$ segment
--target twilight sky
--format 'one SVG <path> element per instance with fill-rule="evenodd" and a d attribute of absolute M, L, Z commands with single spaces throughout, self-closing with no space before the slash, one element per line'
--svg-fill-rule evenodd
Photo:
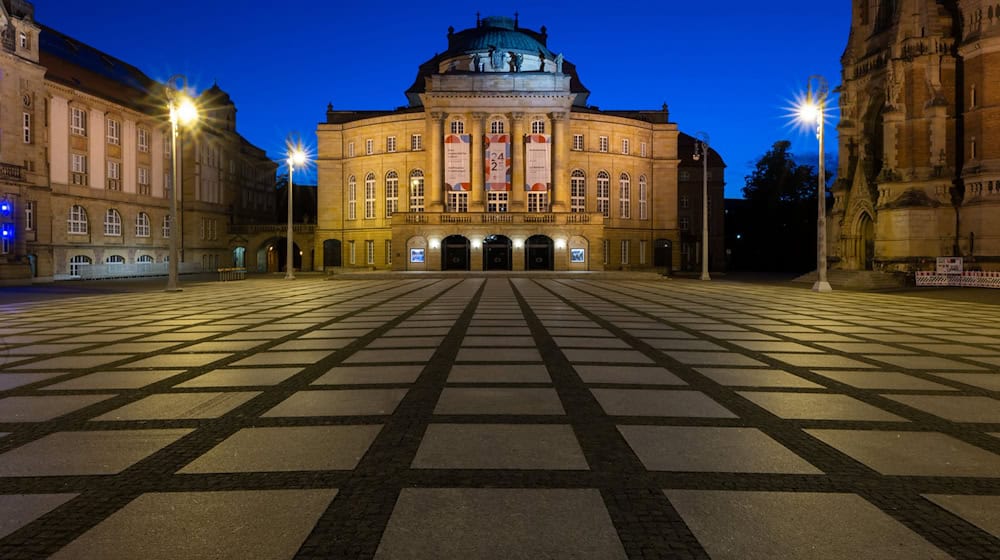
<path fill-rule="evenodd" d="M 328 101 L 339 109 L 390 109 L 407 104 L 403 91 L 413 82 L 418 65 L 447 48 L 448 25 L 459 30 L 475 26 L 476 14 L 511 16 L 519 10 L 521 27 L 548 27 L 548 48 L 576 64 L 581 79 L 591 92 L 589 103 L 605 109 L 657 109 L 666 101 L 681 130 L 690 134 L 704 130 L 727 162 L 727 196 L 737 198 L 753 163 L 777 140 L 790 139 L 793 153 L 804 157 L 818 153 L 815 136 L 788 126 L 787 107 L 812 74 L 824 74 L 833 90 L 840 82 L 839 60 L 848 39 L 851 6 L 848 1 L 812 2 L 773 0 L 766 2 L 739 0 L 597 2 L 588 0 L 523 3 L 446 1 L 440 2 L 293 0 L 266 2 L 255 0 L 173 0 L 166 2 L 123 0 L 33 0 L 38 21 L 136 66 L 155 79 L 164 80 L 175 73 L 184 73 L 199 92 L 216 82 L 233 98 L 238 110 L 237 130 L 276 159 L 283 159 L 285 138 L 296 134 L 314 149 L 316 124 L 323 119 Z M 835 150 L 836 113 L 828 116 L 828 150 Z M 316 181 L 314 173 L 296 178 L 296 182 Z"/>

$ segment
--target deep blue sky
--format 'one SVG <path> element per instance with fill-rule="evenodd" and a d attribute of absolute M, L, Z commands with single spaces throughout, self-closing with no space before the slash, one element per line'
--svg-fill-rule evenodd
<path fill-rule="evenodd" d="M 238 109 L 238 131 L 278 160 L 288 135 L 296 134 L 315 147 L 315 129 L 330 101 L 339 109 L 389 109 L 407 104 L 403 92 L 414 80 L 418 65 L 447 48 L 447 27 L 473 28 L 476 14 L 513 16 L 519 10 L 521 26 L 535 29 L 547 25 L 550 49 L 576 64 L 583 83 L 591 90 L 590 104 L 606 109 L 655 109 L 668 102 L 672 119 L 687 133 L 705 131 L 727 162 L 727 196 L 737 197 L 753 164 L 777 139 L 791 139 L 793 152 L 804 157 L 817 152 L 815 136 L 796 131 L 787 125 L 786 107 L 811 74 L 825 74 L 832 88 L 840 83 L 839 59 L 847 42 L 850 20 L 849 1 L 805 2 L 798 0 L 745 1 L 741 0 L 596 2 L 591 0 L 515 2 L 410 2 L 379 0 L 343 3 L 329 0 L 287 0 L 280 2 L 221 0 L 173 0 L 166 2 L 126 0 L 34 0 L 37 20 L 136 66 L 160 81 L 182 72 L 199 91 L 217 83 L 233 97 Z M 828 119 L 828 149 L 835 149 L 835 114 Z"/>

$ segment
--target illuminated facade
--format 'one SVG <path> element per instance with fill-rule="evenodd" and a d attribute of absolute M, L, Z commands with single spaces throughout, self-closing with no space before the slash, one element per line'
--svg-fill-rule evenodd
<path fill-rule="evenodd" d="M 932 267 L 935 256 L 964 256 L 967 264 L 987 270 L 1000 270 L 1000 89 L 996 88 L 1000 66 L 1000 5 L 990 1 L 865 0 L 854 2 L 850 39 L 843 57 L 843 83 L 840 96 L 839 167 L 831 219 L 830 252 L 834 266 L 852 270 L 911 270 Z"/>
<path fill-rule="evenodd" d="M 231 266 L 232 253 L 227 227 L 234 222 L 271 221 L 274 209 L 273 187 L 276 165 L 236 132 L 235 107 L 227 95 L 215 85 L 197 98 L 202 118 L 199 128 L 183 135 L 181 213 L 176 225 L 168 216 L 171 183 L 169 130 L 163 86 L 133 66 L 35 21 L 33 4 L 18 0 L 3 0 L 0 4 L 0 27 L 3 31 L 3 46 L 0 50 L 0 91 L 3 101 L 0 130 L 0 195 L 13 203 L 13 210 L 3 223 L 13 231 L 13 242 L 5 244 L 0 263 L 12 279 L 65 279 L 100 270 L 95 276 L 114 275 L 117 269 L 145 273 L 165 269 L 170 235 L 182 228 L 182 270 Z"/>
<path fill-rule="evenodd" d="M 691 219 L 701 200 L 699 187 L 696 202 L 686 193 L 688 208 L 680 212 L 679 169 L 688 166 L 700 185 L 701 167 L 678 147 L 691 141 L 670 119 L 666 106 L 659 110 L 606 111 L 587 105 L 588 95 L 573 64 L 548 48 L 546 28 L 536 31 L 521 28 L 516 19 L 492 17 L 479 20 L 474 28 L 448 32 L 448 49 L 420 66 L 415 83 L 407 90 L 408 106 L 388 111 L 345 111 L 328 108 L 325 122 L 318 126 L 318 209 L 314 268 L 338 267 L 401 270 L 638 270 L 681 265 L 681 243 L 700 246 L 700 215 Z M 724 163 L 713 151 L 710 172 L 719 242 L 711 247 L 722 263 L 722 198 Z M 689 236 L 682 241 L 681 217 L 686 217 Z M 695 259 L 701 252 L 690 248 Z"/>

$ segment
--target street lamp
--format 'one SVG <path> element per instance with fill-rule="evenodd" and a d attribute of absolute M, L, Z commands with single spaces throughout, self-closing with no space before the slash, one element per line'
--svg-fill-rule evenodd
<path fill-rule="evenodd" d="M 708 199 L 708 170 L 709 148 L 709 135 L 703 131 L 696 133 L 696 140 L 693 158 L 696 161 L 701 160 L 703 163 L 703 182 L 702 205 L 703 214 L 702 219 L 702 268 L 700 280 L 711 280 L 709 272 L 709 222 Z"/>
<path fill-rule="evenodd" d="M 293 147 L 290 147 L 287 153 L 288 181 L 287 221 L 286 271 L 285 280 L 295 279 L 293 263 L 293 174 L 295 166 L 303 166 L 306 162 L 307 158 L 305 152 L 299 144 Z"/>
<path fill-rule="evenodd" d="M 815 292 L 828 292 L 833 290 L 827 279 L 826 211 L 826 187 L 824 145 L 824 125 L 826 105 L 829 92 L 828 82 L 821 76 L 814 75 L 809 77 L 806 95 L 795 107 L 798 120 L 802 123 L 811 126 L 816 124 L 819 147 L 817 202 L 818 211 L 817 220 L 817 279 L 812 288 Z"/>
<path fill-rule="evenodd" d="M 193 125 L 198 119 L 198 110 L 191 98 L 186 93 L 188 87 L 186 77 L 179 74 L 171 77 L 166 83 L 166 90 L 171 128 L 171 183 L 170 223 L 171 229 L 169 243 L 168 279 L 166 292 L 182 291 L 178 284 L 179 248 L 179 240 L 183 233 L 180 223 L 178 209 L 178 193 L 182 188 L 182 178 L 179 168 L 179 157 L 178 150 L 180 125 L 187 127 Z M 179 88 L 178 83 L 182 84 Z"/>

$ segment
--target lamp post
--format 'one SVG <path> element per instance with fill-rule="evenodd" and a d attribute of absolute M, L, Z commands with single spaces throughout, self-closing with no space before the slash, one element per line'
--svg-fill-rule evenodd
<path fill-rule="evenodd" d="M 293 263 L 293 179 L 294 169 L 296 165 L 303 166 L 306 162 L 306 153 L 299 147 L 294 147 L 289 150 L 287 156 L 288 177 L 287 218 L 286 274 L 284 279 L 288 280 L 295 279 Z"/>
<path fill-rule="evenodd" d="M 711 280 L 709 272 L 709 222 L 708 199 L 708 170 L 709 148 L 709 135 L 703 131 L 696 133 L 696 140 L 693 158 L 696 161 L 701 160 L 703 164 L 702 223 L 702 267 L 700 280 Z"/>
<path fill-rule="evenodd" d="M 170 223 L 171 229 L 169 243 L 168 279 L 166 292 L 182 291 L 178 284 L 179 250 L 179 240 L 183 233 L 180 224 L 178 209 L 178 193 L 182 188 L 182 178 L 179 167 L 179 156 L 178 152 L 180 125 L 189 126 L 196 122 L 198 118 L 198 111 L 190 97 L 186 94 L 187 86 L 187 81 L 185 76 L 179 74 L 171 77 L 167 82 L 166 94 L 168 103 L 171 132 L 171 182 Z M 178 83 L 183 84 L 179 88 Z"/>
<path fill-rule="evenodd" d="M 824 125 L 826 104 L 829 91 L 828 82 L 821 75 L 814 75 L 809 77 L 806 95 L 796 108 L 798 119 L 805 124 L 817 126 L 817 135 L 819 146 L 817 201 L 817 279 L 812 288 L 815 292 L 828 292 L 833 290 L 827 279 L 826 209 L 826 188 L 824 146 Z"/>

